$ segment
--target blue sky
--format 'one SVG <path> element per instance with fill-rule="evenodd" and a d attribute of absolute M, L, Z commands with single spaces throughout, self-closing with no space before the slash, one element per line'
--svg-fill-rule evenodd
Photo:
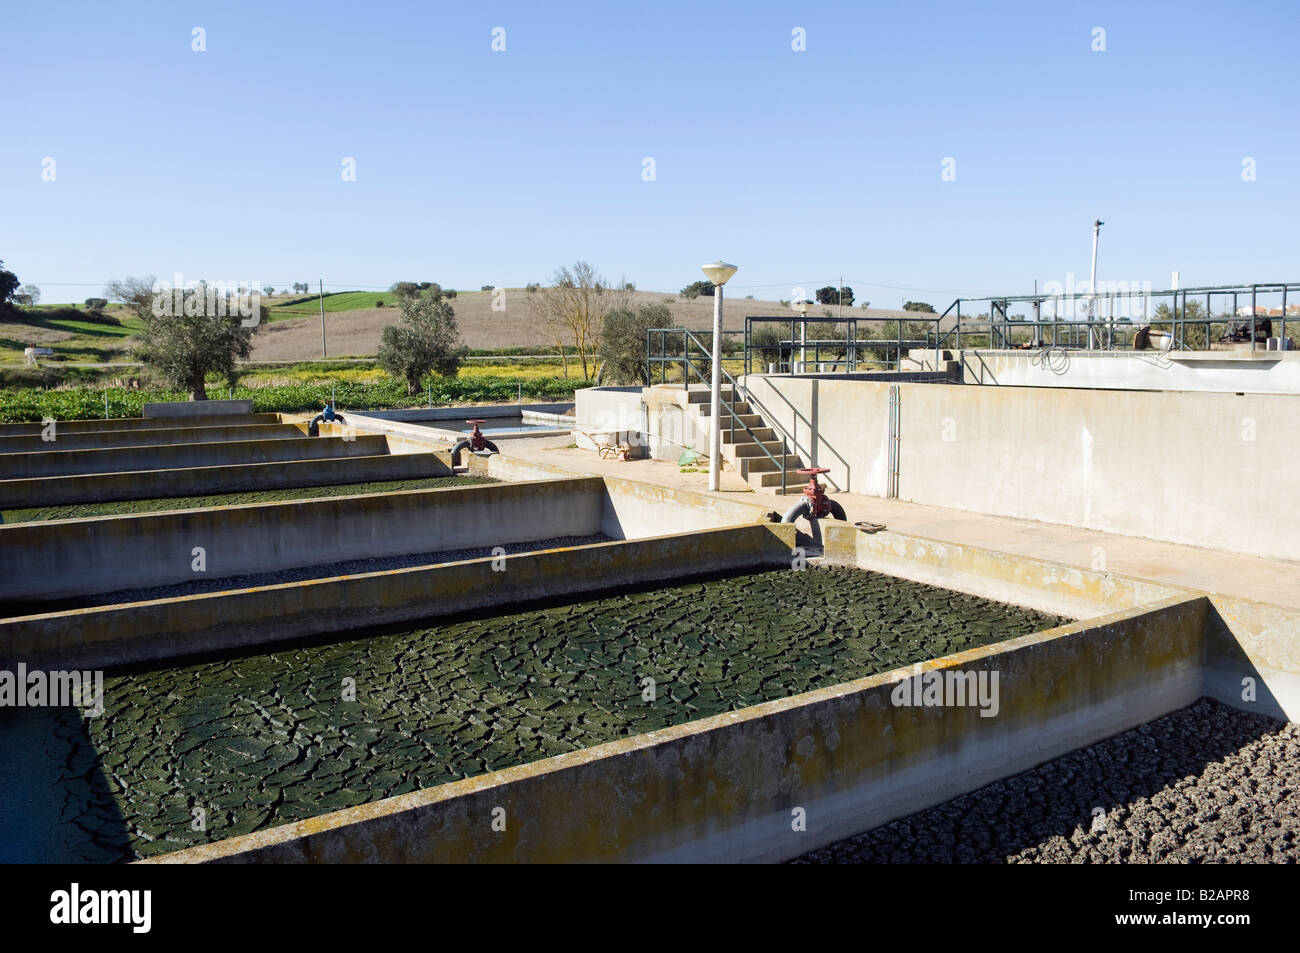
<path fill-rule="evenodd" d="M 845 282 L 880 308 L 918 297 L 942 306 L 958 294 L 1026 293 L 1039 282 L 1088 273 L 1092 219 L 1103 218 L 1099 277 L 1167 285 L 1174 269 L 1185 286 L 1298 278 L 1300 131 L 1297 114 L 1300 3 L 676 3 L 625 4 L 253 3 L 221 2 L 17 4 L 7 9 L 0 41 L 0 82 L 10 106 L 0 150 L 0 258 L 25 281 L 41 284 L 45 301 L 82 300 L 110 278 L 149 273 L 278 286 L 323 278 L 331 289 L 381 287 L 403 278 L 462 288 L 541 281 L 579 257 L 647 289 L 673 290 L 702 277 L 697 265 L 721 257 L 741 266 L 728 292 L 787 299 L 793 286 Z M 941 181 L 943 158 L 955 158 L 956 181 Z M 505 28 L 505 52 L 492 51 L 492 28 Z M 343 158 L 356 159 L 356 181 L 342 181 Z M 206 51 L 192 50 L 193 28 L 205 30 Z M 792 50 L 793 29 L 806 31 L 806 51 Z M 54 158 L 55 181 L 41 181 L 44 158 Z M 1256 181 L 1242 181 L 1244 158 L 1255 160 Z M 1092 50 L 1095 27 L 1105 29 L 1105 52 Z M 654 158 L 655 181 L 643 180 L 643 158 Z"/>

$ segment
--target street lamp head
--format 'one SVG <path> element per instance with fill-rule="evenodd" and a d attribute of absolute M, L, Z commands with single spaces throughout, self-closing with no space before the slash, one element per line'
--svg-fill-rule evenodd
<path fill-rule="evenodd" d="M 703 265 L 702 269 L 710 281 L 717 286 L 722 286 L 739 270 L 736 266 L 720 261 L 709 264 Z"/>
<path fill-rule="evenodd" d="M 792 305 L 793 309 L 800 313 L 800 314 L 805 316 L 812 302 L 806 299 L 793 302 Z"/>

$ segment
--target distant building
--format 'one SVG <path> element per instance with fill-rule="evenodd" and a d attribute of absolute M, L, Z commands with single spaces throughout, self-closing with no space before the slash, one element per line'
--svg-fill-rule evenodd
<path fill-rule="evenodd" d="M 1283 316 L 1282 308 L 1266 308 L 1256 304 L 1254 312 L 1256 316 L 1279 317 Z M 1286 316 L 1291 317 L 1300 316 L 1300 305 L 1288 304 L 1286 308 Z M 1251 305 L 1239 306 L 1236 312 L 1237 317 L 1251 317 Z"/>

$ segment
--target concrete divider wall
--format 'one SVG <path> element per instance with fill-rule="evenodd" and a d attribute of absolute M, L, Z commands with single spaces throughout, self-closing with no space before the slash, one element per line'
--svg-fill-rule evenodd
<path fill-rule="evenodd" d="M 1196 592 L 1133 577 L 1070 566 L 1062 563 L 887 531 L 868 533 L 846 524 L 824 519 L 822 526 L 826 562 L 847 565 L 1073 618 L 1084 619 L 1130 609 L 1174 597 L 1193 598 Z"/>
<path fill-rule="evenodd" d="M 182 417 L 189 418 L 252 413 L 253 403 L 251 399 L 216 400 L 212 399 L 200 401 L 182 401 L 146 403 L 143 408 L 143 416 L 147 418 Z"/>
<path fill-rule="evenodd" d="M 1207 640 L 1204 693 L 1236 708 L 1290 721 L 1300 720 L 1300 610 L 1234 597 L 1212 594 L 1209 599 L 1213 608 Z"/>
<path fill-rule="evenodd" d="M 173 418 L 121 418 L 66 420 L 56 420 L 55 425 L 58 433 L 79 433 L 130 430 L 168 429 L 177 427 L 177 421 Z M 244 426 L 281 423 L 280 415 L 272 413 L 205 416 L 186 422 L 186 427 L 199 428 L 213 426 Z M 0 423 L 0 436 L 39 436 L 47 425 L 40 422 Z"/>
<path fill-rule="evenodd" d="M 794 527 L 753 525 L 692 533 L 687 546 L 677 534 L 505 556 L 504 571 L 490 558 L 169 599 L 0 620 L 0 664 L 28 663 L 29 667 L 95 669 L 271 643 L 296 638 L 355 631 L 361 627 L 427 619 L 478 609 L 497 611 L 512 604 L 605 592 L 614 587 L 688 578 L 703 573 L 787 564 L 794 541 Z"/>
<path fill-rule="evenodd" d="M 437 453 L 399 454 L 177 469 L 63 476 L 0 481 L 0 510 L 53 505 L 192 496 L 214 493 L 228 493 L 452 476 L 448 452 Z"/>
<path fill-rule="evenodd" d="M 153 428 L 138 430 L 111 430 L 99 432 L 64 433 L 56 428 L 52 440 L 47 440 L 41 435 L 0 436 L 0 454 L 86 449 L 118 448 L 123 447 L 253 440 L 306 438 L 305 432 L 293 424 L 263 424 L 190 428 Z"/>
<path fill-rule="evenodd" d="M 380 862 L 753 861 L 782 861 L 945 800 L 1130 728 L 1194 701 L 1199 696 L 1202 641 L 1208 602 L 1179 600 L 975 649 L 932 662 L 486 775 L 167 855 L 160 862 L 251 861 Z M 984 718 L 978 706 L 931 707 L 895 704 L 896 682 L 922 672 L 998 673 L 997 715 Z M 483 821 L 502 806 L 511 822 L 500 832 Z M 791 816 L 797 808 L 805 812 L 807 831 L 795 831 Z"/>
<path fill-rule="evenodd" d="M 763 522 L 765 513 L 771 508 L 687 489 L 666 487 L 642 482 L 606 476 L 604 480 L 606 491 L 602 520 L 602 533 L 617 538 L 627 538 L 655 534 L 668 524 L 680 533 L 738 524 Z"/>
<path fill-rule="evenodd" d="M 598 477 L 340 497 L 0 526 L 0 600 L 18 603 L 173 584 L 366 558 L 487 546 L 599 532 L 605 486 Z M 196 549 L 202 549 L 203 570 L 195 571 Z"/>
<path fill-rule="evenodd" d="M 1271 604 L 1166 585 L 1141 579 L 981 548 L 887 532 L 867 534 L 846 525 L 828 521 L 824 525 L 827 562 L 871 570 L 1049 612 L 1084 619 L 1172 600 L 1207 600 L 1201 693 L 1230 706 L 1284 720 L 1300 719 L 1300 611 Z"/>
<path fill-rule="evenodd" d="M 79 450 L 32 452 L 0 456 L 0 479 L 8 480 L 70 475 L 170 469 L 376 455 L 388 452 L 386 439 L 379 435 L 358 435 L 353 439 L 333 438 L 252 440 Z"/>
<path fill-rule="evenodd" d="M 1300 498 L 1300 396 L 1104 391 L 900 384 L 901 408 L 899 499 L 1003 516 L 1039 520 L 1270 557 L 1300 559 L 1300 514 L 1277 501 Z M 806 463 L 831 468 L 827 478 L 836 489 L 879 496 L 886 495 L 889 452 L 889 385 L 865 382 L 751 376 L 748 381 L 755 402 L 770 421 L 792 433 Z"/>
<path fill-rule="evenodd" d="M 601 532 L 617 539 L 658 534 L 670 520 L 674 529 L 680 533 L 723 526 L 761 522 L 774 505 L 774 500 L 749 496 L 736 499 L 680 488 L 672 488 L 639 481 L 607 476 L 603 478 L 606 490 Z M 557 466 L 514 457 L 507 454 L 496 454 L 485 457 L 468 455 L 468 473 L 505 480 L 533 480 L 571 477 L 574 472 Z"/>

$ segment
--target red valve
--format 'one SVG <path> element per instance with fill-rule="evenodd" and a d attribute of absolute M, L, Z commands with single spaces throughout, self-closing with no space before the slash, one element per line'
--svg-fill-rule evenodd
<path fill-rule="evenodd" d="M 803 495 L 808 498 L 809 503 L 810 515 L 819 518 L 823 518 L 831 513 L 830 500 L 826 497 L 824 488 L 816 479 L 817 475 L 829 472 L 829 467 L 809 467 L 798 469 L 797 473 L 809 475 L 810 479 L 807 485 L 803 490 Z"/>
<path fill-rule="evenodd" d="M 487 444 L 486 439 L 479 429 L 479 424 L 486 422 L 486 419 L 474 419 L 465 421 L 473 426 L 470 436 L 470 446 L 472 451 L 482 451 L 487 449 Z"/>

